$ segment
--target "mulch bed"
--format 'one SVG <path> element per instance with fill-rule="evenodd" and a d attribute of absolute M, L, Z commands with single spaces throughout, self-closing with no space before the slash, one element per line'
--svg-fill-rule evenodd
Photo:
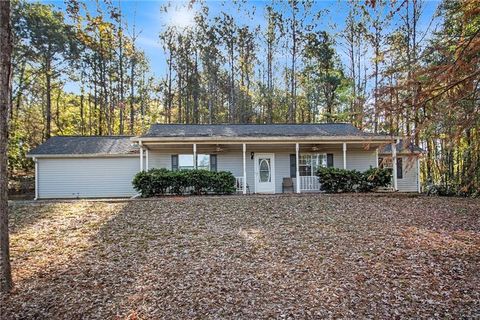
<path fill-rule="evenodd" d="M 11 294 L 0 296 L 2 319 L 29 318 L 97 319 L 224 318 L 480 318 L 480 201 L 471 199 L 412 197 L 397 195 L 312 195 L 297 196 L 176 197 L 145 201 L 106 202 L 96 201 L 49 202 L 13 204 L 11 242 L 15 287 Z"/>

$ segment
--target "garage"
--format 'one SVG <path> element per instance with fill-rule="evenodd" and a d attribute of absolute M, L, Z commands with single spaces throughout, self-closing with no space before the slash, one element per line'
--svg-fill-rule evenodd
<path fill-rule="evenodd" d="M 139 157 L 138 146 L 130 141 L 130 137 L 54 137 L 29 153 L 29 157 L 33 158 L 35 162 L 36 180 L 36 199 L 73 198 L 97 198 L 120 197 L 130 197 L 136 194 L 132 186 L 132 179 L 139 170 Z"/>

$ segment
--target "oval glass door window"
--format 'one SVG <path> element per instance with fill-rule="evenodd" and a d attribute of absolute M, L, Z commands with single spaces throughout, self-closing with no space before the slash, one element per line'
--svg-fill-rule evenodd
<path fill-rule="evenodd" d="M 259 181 L 262 182 L 269 182 L 271 181 L 270 159 L 259 159 Z"/>

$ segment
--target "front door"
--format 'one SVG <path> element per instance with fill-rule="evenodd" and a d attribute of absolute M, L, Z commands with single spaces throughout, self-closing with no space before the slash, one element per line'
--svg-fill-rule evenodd
<path fill-rule="evenodd" d="M 275 181 L 274 158 L 274 154 L 260 154 L 255 154 L 255 191 L 258 193 L 275 193 Z"/>

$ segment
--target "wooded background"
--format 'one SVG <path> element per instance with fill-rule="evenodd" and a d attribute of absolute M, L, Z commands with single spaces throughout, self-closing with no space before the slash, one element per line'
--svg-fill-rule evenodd
<path fill-rule="evenodd" d="M 480 121 L 479 92 L 480 70 L 480 6 L 478 0 L 449 0 L 440 3 L 431 24 L 422 28 L 419 24 L 424 3 L 420 0 L 349 2 L 345 28 L 339 32 L 320 27 L 319 21 L 336 12 L 316 11 L 312 2 L 299 0 L 275 1 L 261 8 L 267 26 L 239 23 L 236 15 L 252 16 L 255 7 L 236 0 L 236 14 L 230 12 L 210 13 L 208 1 L 189 1 L 186 6 L 195 13 L 194 24 L 187 27 L 163 25 L 159 37 L 168 69 L 163 77 L 152 78 L 147 57 L 138 43 L 140 31 L 131 21 L 127 24 L 120 2 L 97 2 L 93 8 L 78 0 L 65 0 L 66 10 L 59 10 L 48 4 L 20 0 L 13 2 L 12 21 L 14 39 L 12 107 L 10 113 L 9 167 L 13 175 L 32 171 L 32 162 L 24 157 L 27 151 L 53 135 L 107 135 L 140 134 L 152 123 L 282 123 L 349 122 L 364 130 L 401 136 L 427 150 L 421 169 L 422 182 L 442 185 L 460 194 L 477 194 L 480 187 Z M 167 1 L 158 15 L 169 15 L 172 7 Z M 73 93 L 64 88 L 73 81 L 79 89 Z"/>

